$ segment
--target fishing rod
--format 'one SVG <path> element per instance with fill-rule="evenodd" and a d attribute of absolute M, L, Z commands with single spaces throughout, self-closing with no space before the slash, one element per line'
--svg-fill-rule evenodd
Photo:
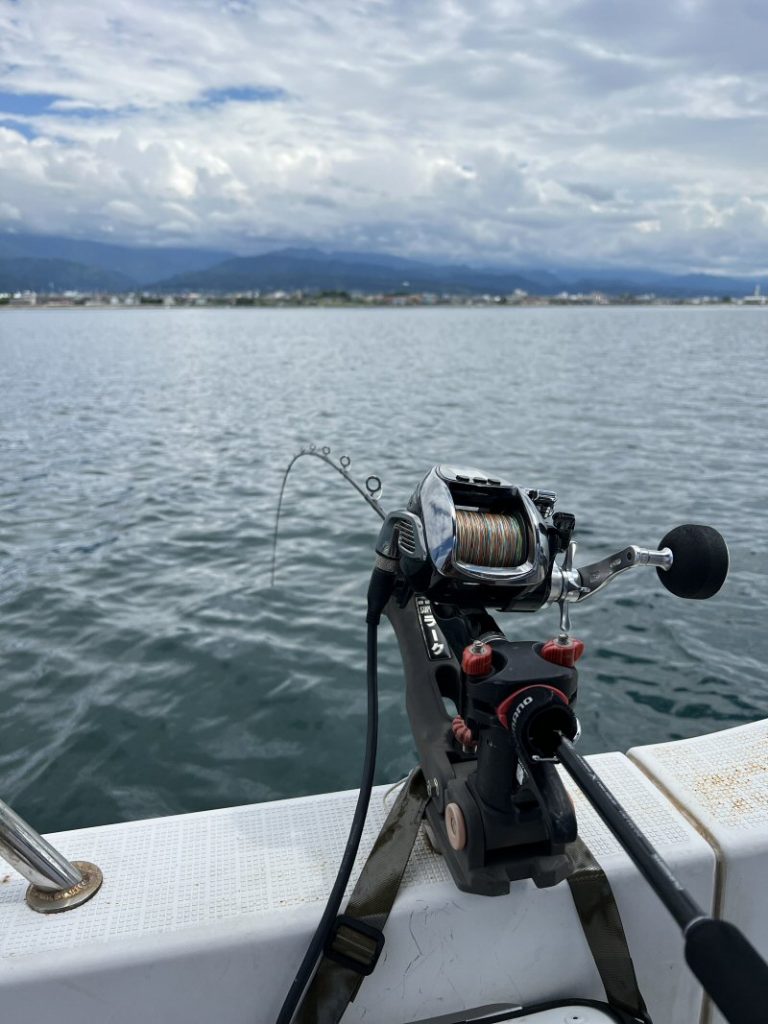
<path fill-rule="evenodd" d="M 685 955 L 688 966 L 726 1019 L 733 1024 L 765 1024 L 768 1013 L 768 966 L 740 930 L 731 923 L 708 916 L 673 874 L 671 870 L 585 759 L 580 756 L 567 736 L 559 735 L 556 750 L 559 761 L 573 779 L 681 928 L 683 934 Z"/>
<path fill-rule="evenodd" d="M 574 515 L 554 509 L 558 498 L 554 491 L 521 487 L 478 469 L 439 465 L 427 472 L 406 505 L 383 517 L 368 594 L 368 658 L 369 726 L 376 713 L 376 628 L 385 613 L 396 634 L 404 667 L 406 707 L 427 788 L 426 819 L 431 838 L 460 890 L 490 896 L 506 894 L 513 880 L 531 878 L 539 888 L 555 885 L 573 873 L 577 818 L 556 766 L 562 762 L 588 797 L 620 811 L 605 821 L 663 900 L 677 892 L 676 920 L 684 929 L 688 964 L 732 1024 L 755 1023 L 739 994 L 759 992 L 764 1006 L 768 1000 L 768 967 L 735 927 L 706 917 L 663 864 L 612 796 L 572 748 L 581 730 L 574 710 L 578 689 L 577 663 L 585 647 L 571 632 L 571 608 L 599 593 L 618 576 L 641 567 L 654 567 L 664 587 L 679 598 L 707 600 L 720 590 L 729 570 L 728 548 L 720 534 L 709 526 L 689 524 L 670 530 L 655 549 L 631 544 L 592 564 L 575 567 Z M 320 954 L 328 945 L 354 854 L 348 845 L 334 892 L 320 925 L 284 1005 L 278 1024 L 289 1022 Z M 561 613 L 557 635 L 546 642 L 508 640 L 488 610 L 532 612 L 557 604 Z M 370 795 L 374 767 L 369 757 L 349 840 L 359 842 L 358 812 Z M 712 980 L 711 972 L 716 958 L 723 958 L 728 979 Z M 755 981 L 746 989 L 744 969 L 734 959 L 750 965 Z"/>
<path fill-rule="evenodd" d="M 278 534 L 284 495 L 289 475 L 297 461 L 304 457 L 316 457 L 331 467 L 352 485 L 381 518 L 386 518 L 379 501 L 383 493 L 382 483 L 379 477 L 374 474 L 367 476 L 364 488 L 357 482 L 349 471 L 351 460 L 348 455 L 342 455 L 337 463 L 331 457 L 331 450 L 329 446 L 318 447 L 312 443 L 298 452 L 289 462 L 284 472 L 278 498 L 272 546 L 271 585 L 274 586 L 276 570 Z"/>

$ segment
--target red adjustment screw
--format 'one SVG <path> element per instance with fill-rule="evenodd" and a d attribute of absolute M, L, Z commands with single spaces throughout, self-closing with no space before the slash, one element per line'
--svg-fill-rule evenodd
<path fill-rule="evenodd" d="M 553 639 L 546 642 L 539 652 L 540 656 L 551 663 L 572 668 L 584 652 L 584 643 L 577 639 L 569 637 L 564 642 L 559 638 Z"/>
<path fill-rule="evenodd" d="M 489 644 L 476 640 L 464 649 L 462 657 L 462 669 L 466 675 L 476 677 L 487 675 L 492 669 L 492 649 Z"/>
<path fill-rule="evenodd" d="M 474 738 L 471 730 L 467 725 L 463 717 L 458 715 L 452 719 L 452 731 L 455 738 L 462 747 L 473 749 L 477 748 L 477 742 Z"/>

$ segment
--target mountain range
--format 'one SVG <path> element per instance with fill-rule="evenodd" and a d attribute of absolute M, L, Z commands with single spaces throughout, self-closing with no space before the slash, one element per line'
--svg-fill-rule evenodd
<path fill-rule="evenodd" d="M 612 295 L 650 293 L 668 297 L 744 295 L 753 291 L 758 279 L 704 274 L 671 275 L 640 268 L 575 270 L 559 267 L 553 271 L 536 267 L 488 267 L 410 259 L 370 252 L 324 251 L 308 248 L 287 248 L 252 256 L 238 256 L 218 249 L 138 247 L 62 237 L 17 233 L 0 234 L 0 292 L 33 291 L 46 292 L 67 291 L 123 293 L 141 291 L 159 294 L 193 292 L 213 294 L 252 291 L 337 291 L 370 293 L 509 294 L 517 288 L 532 294 L 553 295 L 563 291 L 584 292 L 600 291 Z"/>

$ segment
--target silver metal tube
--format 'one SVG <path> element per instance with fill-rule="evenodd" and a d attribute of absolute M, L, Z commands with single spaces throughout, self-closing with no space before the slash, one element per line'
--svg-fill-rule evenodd
<path fill-rule="evenodd" d="M 666 547 L 659 550 L 635 547 L 636 559 L 637 563 L 642 564 L 646 564 L 660 568 L 666 571 L 672 567 L 674 559 L 673 554 L 670 548 Z"/>
<path fill-rule="evenodd" d="M 78 885 L 84 880 L 81 872 L 75 867 L 6 804 L 0 799 L 0 855 L 14 868 L 37 888 L 47 891 L 66 890 Z"/>

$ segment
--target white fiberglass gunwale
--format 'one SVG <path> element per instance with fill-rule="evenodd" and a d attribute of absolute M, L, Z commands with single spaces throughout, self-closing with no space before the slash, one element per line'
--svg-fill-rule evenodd
<path fill-rule="evenodd" d="M 141 1021 L 193 1024 L 271 1024 L 323 907 L 343 848 L 356 794 L 352 791 L 71 831 L 50 837 L 66 857 L 96 861 L 105 873 L 103 889 L 84 907 L 46 917 L 30 911 L 23 898 L 26 882 L 10 869 L 0 878 L 0 996 L 7 1016 L 18 1024 L 124 1024 Z M 399 1024 L 489 1003 L 532 1004 L 555 998 L 602 999 L 602 990 L 565 883 L 542 891 L 529 882 L 512 883 L 509 896 L 492 898 L 459 893 L 442 862 L 420 836 L 388 924 L 381 962 L 345 1015 L 344 1024 Z M 745 931 L 765 957 L 768 947 L 768 891 L 756 883 L 768 867 L 768 725 L 766 721 L 691 740 L 593 756 L 590 761 L 703 908 L 721 912 Z M 580 831 L 612 882 L 642 989 L 654 1021 L 699 1024 L 704 1005 L 701 991 L 683 964 L 680 932 L 585 799 L 566 781 L 576 805 Z M 383 786 L 374 794 L 354 878 L 384 819 Z"/>

